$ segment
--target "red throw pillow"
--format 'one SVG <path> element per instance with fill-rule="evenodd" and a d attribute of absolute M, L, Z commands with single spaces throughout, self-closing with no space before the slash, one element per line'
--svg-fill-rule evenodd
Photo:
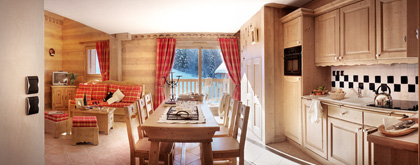
<path fill-rule="evenodd" d="M 122 100 L 121 102 L 128 103 L 132 103 L 141 98 L 142 87 L 140 86 L 126 86 L 125 91 L 123 93 L 125 96 Z"/>
<path fill-rule="evenodd" d="M 108 89 L 108 85 L 106 84 L 95 84 L 93 85 L 92 86 L 92 100 L 100 100 L 104 99 L 107 95 Z"/>
<path fill-rule="evenodd" d="M 77 88 L 76 93 L 75 99 L 76 98 L 84 98 L 84 94 L 86 93 L 87 100 L 91 100 L 91 91 L 92 90 L 88 89 Z"/>

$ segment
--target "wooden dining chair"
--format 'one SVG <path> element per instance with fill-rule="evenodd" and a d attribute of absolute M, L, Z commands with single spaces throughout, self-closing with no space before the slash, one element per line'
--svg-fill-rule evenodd
<path fill-rule="evenodd" d="M 236 157 L 239 157 L 239 164 L 242 165 L 244 164 L 244 150 L 246 138 L 247 128 L 249 116 L 250 107 L 248 106 L 242 105 L 240 102 L 238 106 L 239 107 L 236 115 L 236 119 L 233 131 L 232 136 L 226 137 L 219 137 L 213 138 L 212 147 L 213 158 L 216 159 L 232 159 L 235 163 L 236 161 Z M 238 142 L 238 135 L 240 129 L 240 137 Z"/>
<path fill-rule="evenodd" d="M 143 137 L 141 133 L 132 133 L 139 129 L 134 129 L 141 126 L 141 122 L 137 119 L 138 115 L 137 110 L 138 109 L 133 106 L 124 107 L 126 126 L 127 124 L 127 130 L 130 148 L 130 165 L 136 165 L 136 158 L 140 158 L 140 165 L 144 164 L 149 157 L 149 152 L 151 143 L 148 139 Z M 159 160 L 164 162 L 165 165 L 173 164 L 174 152 L 174 147 L 173 143 L 162 142 L 160 146 L 161 149 L 159 155 Z M 134 135 L 139 135 L 137 137 Z"/>
<path fill-rule="evenodd" d="M 146 108 L 148 116 L 150 116 L 153 112 L 153 107 L 152 94 L 150 93 L 148 94 L 146 94 L 144 98 L 145 100 Z"/>
<path fill-rule="evenodd" d="M 230 102 L 225 112 L 225 114 L 223 118 L 223 125 L 220 126 L 220 130 L 215 132 L 215 133 L 214 137 L 218 137 L 231 136 L 233 131 L 233 127 L 236 115 L 238 105 L 238 101 L 232 98 L 231 97 Z"/>
<path fill-rule="evenodd" d="M 141 98 L 136 102 L 138 118 L 139 123 L 142 124 L 149 118 L 149 116 L 147 112 L 146 105 L 143 97 Z M 146 137 L 146 135 L 144 131 L 145 130 L 138 130 L 139 133 L 142 133 L 143 137 Z"/>
<path fill-rule="evenodd" d="M 223 117 L 225 116 L 225 112 L 229 104 L 230 100 L 230 95 L 226 93 L 224 93 L 221 100 L 220 101 L 219 107 L 218 110 L 219 119 L 216 118 L 216 123 L 217 121 L 219 125 L 224 125 L 223 121 L 224 121 Z M 223 120 L 220 120 L 221 119 Z"/>

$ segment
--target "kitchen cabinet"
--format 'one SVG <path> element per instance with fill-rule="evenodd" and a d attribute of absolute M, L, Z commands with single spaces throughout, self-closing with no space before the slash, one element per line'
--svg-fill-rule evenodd
<path fill-rule="evenodd" d="M 284 79 L 284 93 L 288 94 L 284 98 L 284 120 L 286 124 L 285 125 L 285 135 L 290 139 L 294 141 L 299 144 L 302 144 L 302 133 L 301 128 L 302 130 L 301 109 L 301 98 L 302 94 L 301 77 L 299 76 L 285 76 Z"/>
<path fill-rule="evenodd" d="M 68 104 L 68 100 L 71 100 L 75 98 L 76 88 L 76 86 L 51 86 L 52 90 L 52 108 L 53 110 L 58 109 L 67 109 Z"/>
<path fill-rule="evenodd" d="M 315 153 L 325 159 L 327 159 L 327 108 L 324 103 L 323 108 L 323 112 L 321 120 L 317 123 L 312 123 L 310 119 L 311 117 L 308 113 L 309 110 L 311 105 L 312 101 L 308 99 L 302 99 L 303 131 L 303 146 L 307 149 Z"/>
<path fill-rule="evenodd" d="M 363 164 L 363 138 L 362 125 L 338 119 L 332 117 L 328 117 L 328 146 L 329 154 L 328 159 L 331 163 L 336 164 Z"/>
<path fill-rule="evenodd" d="M 375 60 L 375 5 L 374 0 L 366 0 L 364 1 L 358 2 L 347 6 L 340 9 L 340 35 L 341 59 L 345 64 L 349 64 L 362 62 L 361 60 Z"/>
<path fill-rule="evenodd" d="M 287 48 L 301 45 L 302 43 L 302 17 L 298 17 L 294 19 L 283 24 L 284 32 L 284 48 Z"/>
<path fill-rule="evenodd" d="M 340 59 L 341 57 L 339 51 L 340 51 L 339 46 L 339 34 L 340 36 L 339 29 L 340 24 L 339 19 L 339 11 L 338 9 L 328 13 L 315 17 L 315 63 L 333 63 L 337 64 L 340 63 Z"/>
<path fill-rule="evenodd" d="M 415 36 L 415 32 L 418 24 L 417 18 L 412 15 L 418 15 L 418 9 L 416 8 L 417 4 L 416 0 L 395 0 L 391 1 L 387 0 L 376 0 L 376 15 L 377 49 L 377 58 L 379 63 L 386 63 L 393 60 L 410 57 L 417 57 L 417 40 Z"/>

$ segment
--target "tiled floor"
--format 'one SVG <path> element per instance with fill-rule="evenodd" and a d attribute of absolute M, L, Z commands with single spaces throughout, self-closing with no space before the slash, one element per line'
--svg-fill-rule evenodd
<path fill-rule="evenodd" d="M 56 164 L 116 164 L 120 165 L 124 164 L 128 165 L 130 162 L 129 157 L 129 146 L 125 123 L 119 122 L 115 122 L 115 128 L 110 131 L 109 135 L 107 135 L 100 133 L 99 138 L 99 145 L 95 146 L 90 144 L 79 144 L 75 146 L 70 146 L 70 136 L 63 135 L 57 139 L 53 138 L 51 134 L 45 134 L 45 161 L 47 165 Z M 286 159 L 287 156 L 275 151 L 271 151 L 266 147 L 252 140 L 246 142 L 245 151 L 245 156 L 246 164 L 267 165 L 288 164 L 286 165 L 301 164 L 305 164 L 305 162 L 297 161 L 298 163 L 291 161 L 297 159 Z M 199 147 L 197 143 L 185 143 L 186 149 L 185 164 L 190 165 L 196 165 L 201 164 L 199 157 Z M 281 143 L 279 144 L 272 145 L 272 147 L 281 149 L 285 151 L 285 153 L 295 154 L 310 162 L 318 163 L 316 161 L 312 160 L 302 152 L 293 148 L 293 146 L 287 143 Z M 175 164 L 177 165 L 181 163 L 182 151 L 182 144 L 177 142 L 175 152 Z"/>

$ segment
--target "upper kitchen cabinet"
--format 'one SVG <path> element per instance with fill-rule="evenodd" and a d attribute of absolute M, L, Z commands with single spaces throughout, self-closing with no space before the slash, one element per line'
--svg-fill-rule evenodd
<path fill-rule="evenodd" d="M 339 42 L 339 23 L 340 25 L 339 18 L 339 10 L 335 10 L 317 17 L 315 17 L 315 57 L 316 55 L 315 62 L 318 63 L 336 63 L 334 64 L 340 63 Z"/>
<path fill-rule="evenodd" d="M 415 34 L 418 22 L 415 15 L 418 15 L 417 0 L 376 0 L 376 21 L 377 43 L 377 58 L 379 63 L 391 63 L 398 62 L 395 60 L 405 60 L 401 62 L 413 63 L 417 63 L 417 58 L 409 58 L 412 57 L 417 57 L 417 40 Z"/>
<path fill-rule="evenodd" d="M 285 23 L 284 24 L 284 47 L 287 48 L 293 47 L 301 45 L 302 39 L 302 31 L 301 26 L 302 28 L 302 22 L 301 17 L 297 17 L 299 18 L 294 18 L 294 19 Z"/>
<path fill-rule="evenodd" d="M 340 11 L 340 37 L 341 54 L 340 59 L 346 64 L 353 64 L 376 63 L 374 62 L 369 62 L 369 60 L 375 60 L 375 6 L 374 0 L 366 0 L 341 8 Z"/>

